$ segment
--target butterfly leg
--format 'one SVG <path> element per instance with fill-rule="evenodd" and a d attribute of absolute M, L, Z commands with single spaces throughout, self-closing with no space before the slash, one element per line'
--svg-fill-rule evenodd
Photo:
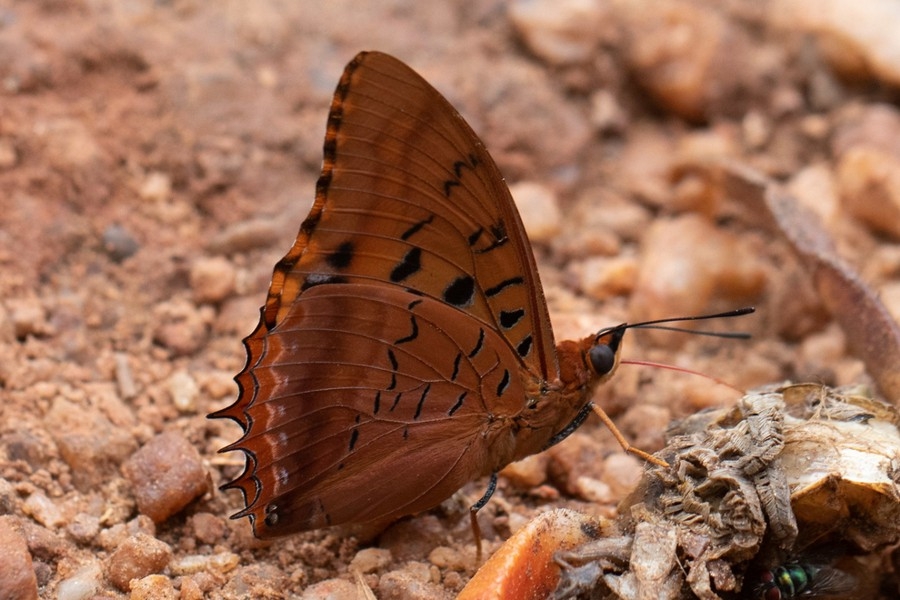
<path fill-rule="evenodd" d="M 476 562 L 480 564 L 482 556 L 482 548 L 480 527 L 477 520 L 477 512 L 485 506 L 495 492 L 498 478 L 497 473 L 492 473 L 485 493 L 475 504 L 470 507 L 470 515 L 473 534 L 476 544 Z"/>
<path fill-rule="evenodd" d="M 662 467 L 669 467 L 670 465 L 665 461 L 633 446 L 629 443 L 625 437 L 618 429 L 603 409 L 591 403 L 590 405 L 593 411 L 607 427 L 621 446 L 625 452 L 632 454 L 646 461 Z"/>
<path fill-rule="evenodd" d="M 632 454 L 646 461 L 662 467 L 669 467 L 670 465 L 665 461 L 654 456 L 631 445 L 608 416 L 602 409 L 590 402 L 582 408 L 569 425 L 552 437 L 543 450 L 545 450 L 562 441 L 581 426 L 592 410 L 607 427 L 621 446 L 625 452 Z"/>

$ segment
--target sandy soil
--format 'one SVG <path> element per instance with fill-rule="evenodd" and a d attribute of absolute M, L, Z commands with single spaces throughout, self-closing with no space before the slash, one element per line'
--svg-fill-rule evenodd
<path fill-rule="evenodd" d="M 510 183 L 540 183 L 536 202 L 521 207 L 533 239 L 558 340 L 622 322 L 756 305 L 758 315 L 719 327 L 752 332 L 752 342 L 635 335 L 625 355 L 697 369 L 743 389 L 788 379 L 840 384 L 869 383 L 863 362 L 849 355 L 844 332 L 832 320 L 787 244 L 752 220 L 708 175 L 711 163 L 728 158 L 791 184 L 798 197 L 821 216 L 841 251 L 893 310 L 900 306 L 900 233 L 891 222 L 900 204 L 888 184 L 883 204 L 871 210 L 854 204 L 865 173 L 900 182 L 900 119 L 890 86 L 859 70 L 839 75 L 810 37 L 776 27 L 758 3 L 665 3 L 661 10 L 625 10 L 613 1 L 579 13 L 577 1 L 542 14 L 512 13 L 503 2 L 254 2 L 32 0 L 0 3 L 0 509 L 2 527 L 27 546 L 41 597 L 350 598 L 357 593 L 351 562 L 379 598 L 453 598 L 474 572 L 474 551 L 466 507 L 481 495 L 485 481 L 474 482 L 435 511 L 396 523 L 378 537 L 323 530 L 263 544 L 253 539 L 247 521 L 226 518 L 241 507 L 240 495 L 215 489 L 240 471 L 241 456 L 216 454 L 239 435 L 237 426 L 205 417 L 234 400 L 234 377 L 246 359 L 240 340 L 254 328 L 274 264 L 288 250 L 313 197 L 329 100 L 344 65 L 360 49 L 379 49 L 404 59 L 449 97 L 483 138 Z M 480 516 L 489 552 L 538 511 L 558 505 L 609 516 L 641 470 L 598 424 L 590 422 L 574 440 L 501 480 L 497 495 Z M 736 391 L 701 378 L 630 365 L 597 398 L 636 446 L 658 450 L 668 419 L 734 401 Z M 134 480 L 124 476 L 121 465 L 161 432 L 175 432 L 194 449 L 210 490 L 175 515 L 155 524 L 138 510 Z M 129 592 L 130 572 L 144 584 Z M 557 14 L 576 15 L 556 28 Z"/>

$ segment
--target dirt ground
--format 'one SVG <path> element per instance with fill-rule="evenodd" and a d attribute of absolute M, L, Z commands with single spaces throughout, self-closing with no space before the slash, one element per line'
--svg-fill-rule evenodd
<path fill-rule="evenodd" d="M 240 494 L 216 489 L 241 471 L 241 455 L 216 453 L 239 436 L 237 425 L 205 417 L 236 398 L 234 377 L 246 360 L 241 338 L 253 331 L 275 262 L 288 250 L 313 198 L 330 98 L 343 67 L 359 50 L 378 49 L 403 59 L 446 95 L 484 140 L 517 197 L 534 246 L 558 340 L 582 336 L 614 323 L 756 306 L 757 314 L 710 328 L 748 331 L 754 338 L 743 342 L 659 333 L 630 336 L 624 357 L 695 369 L 743 390 L 785 380 L 872 385 L 864 359 L 848 349 L 846 327 L 835 321 L 790 246 L 723 191 L 713 174 L 721 160 L 751 167 L 782 182 L 819 217 L 841 253 L 893 312 L 900 315 L 900 143 L 897 71 L 877 54 L 880 41 L 803 19 L 785 23 L 791 2 L 515 2 L 382 2 L 5 0 L 0 9 L 0 533 L 36 578 L 16 585 L 0 569 L 0 585 L 60 598 L 354 598 L 359 591 L 350 564 L 379 598 L 451 598 L 474 574 L 475 560 L 467 508 L 485 489 L 477 480 L 434 511 L 400 521 L 379 535 L 320 530 L 266 543 L 254 540 L 247 521 L 227 518 L 242 507 Z M 571 441 L 501 477 L 497 493 L 480 517 L 488 553 L 537 513 L 558 505 L 608 517 L 642 469 L 592 420 Z M 669 419 L 734 401 L 741 394 L 708 378 L 627 364 L 597 397 L 635 446 L 657 451 Z M 138 487 L 158 474 L 128 475 L 121 465 L 163 432 L 175 434 L 169 447 L 201 495 L 182 509 L 155 522 L 139 509 Z M 899 590 L 889 574 L 883 589 Z"/>

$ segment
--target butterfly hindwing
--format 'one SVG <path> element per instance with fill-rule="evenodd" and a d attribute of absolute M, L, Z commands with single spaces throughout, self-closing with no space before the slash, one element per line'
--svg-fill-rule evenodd
<path fill-rule="evenodd" d="M 458 313 L 456 308 L 391 286 L 358 284 L 332 284 L 311 288 L 295 302 L 295 308 L 266 336 L 255 365 L 241 385 L 267 391 L 244 409 L 242 417 L 251 424 L 244 437 L 227 449 L 242 449 L 251 456 L 246 471 L 232 485 L 244 491 L 257 535 L 265 537 L 341 523 L 397 517 L 434 506 L 471 479 L 495 470 L 497 461 L 508 462 L 514 441 L 492 423 L 519 411 L 524 396 L 516 359 L 493 331 L 471 318 L 448 328 L 444 324 Z M 414 345 L 425 344 L 431 351 L 425 354 Z M 489 418 L 488 402 L 494 407 Z"/>

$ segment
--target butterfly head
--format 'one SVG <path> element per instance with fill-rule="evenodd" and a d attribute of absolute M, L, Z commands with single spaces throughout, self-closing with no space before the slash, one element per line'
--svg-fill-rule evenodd
<path fill-rule="evenodd" d="M 603 329 L 593 337 L 592 342 L 586 353 L 586 362 L 594 376 L 601 381 L 608 379 L 615 371 L 619 361 L 621 342 L 628 327 L 625 323 L 614 327 Z"/>

